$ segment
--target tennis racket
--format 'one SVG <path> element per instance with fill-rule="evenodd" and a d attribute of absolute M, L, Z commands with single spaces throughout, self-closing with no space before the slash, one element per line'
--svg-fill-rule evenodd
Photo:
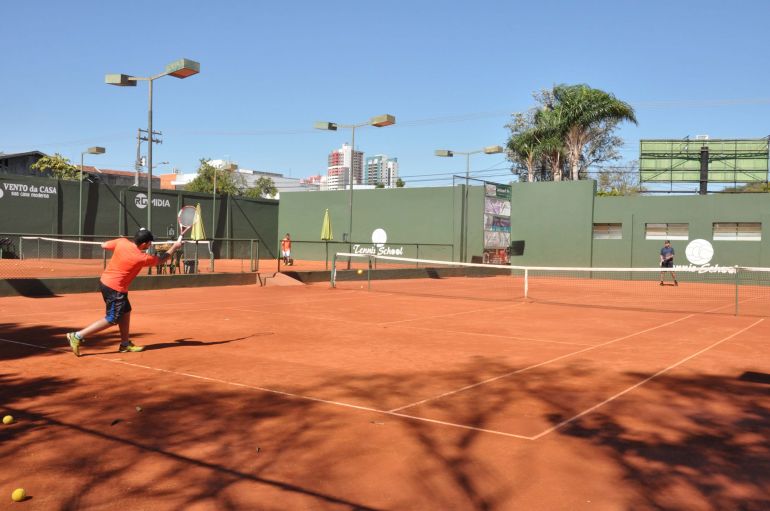
<path fill-rule="evenodd" d="M 178 241 L 182 241 L 184 235 L 193 225 L 195 220 L 196 212 L 196 208 L 188 205 L 181 208 L 178 214 L 178 218 L 179 230 L 180 234 L 178 240 Z"/>

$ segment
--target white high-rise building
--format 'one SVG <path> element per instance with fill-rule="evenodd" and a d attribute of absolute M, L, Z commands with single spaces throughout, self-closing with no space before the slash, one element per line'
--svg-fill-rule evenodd
<path fill-rule="evenodd" d="M 365 183 L 371 185 L 383 184 L 387 188 L 395 188 L 398 177 L 398 162 L 397 158 L 389 158 L 385 155 L 380 154 L 366 159 L 366 178 Z"/>
<path fill-rule="evenodd" d="M 329 154 L 328 161 L 327 181 L 326 182 L 328 190 L 341 190 L 346 188 L 349 184 L 350 169 L 352 164 L 353 174 L 353 185 L 362 184 L 363 172 L 363 159 L 364 153 L 361 151 L 353 151 L 350 145 L 344 143 L 341 148 L 333 151 Z"/>

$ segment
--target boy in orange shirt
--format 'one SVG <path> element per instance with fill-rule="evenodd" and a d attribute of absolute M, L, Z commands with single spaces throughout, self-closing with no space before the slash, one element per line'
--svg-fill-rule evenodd
<path fill-rule="evenodd" d="M 151 232 L 143 228 L 136 233 L 133 242 L 122 237 L 102 243 L 102 249 L 113 251 L 113 255 L 100 279 L 100 287 L 106 306 L 106 316 L 79 331 L 65 334 L 71 348 L 76 356 L 80 356 L 80 345 L 85 342 L 86 337 L 118 324 L 121 340 L 119 352 L 139 352 L 145 348 L 133 344 L 129 339 L 130 314 L 132 309 L 128 297 L 128 287 L 143 267 L 160 265 L 166 258 L 170 258 L 183 243 L 177 240 L 163 256 L 148 255 L 144 251 L 150 247 L 154 238 Z"/>

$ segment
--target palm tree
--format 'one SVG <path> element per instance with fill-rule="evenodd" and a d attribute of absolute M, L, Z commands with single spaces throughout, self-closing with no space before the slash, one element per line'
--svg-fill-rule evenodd
<path fill-rule="evenodd" d="M 563 131 L 563 138 L 570 167 L 571 178 L 575 180 L 579 179 L 580 165 L 581 156 L 584 148 L 591 140 L 602 123 L 628 121 L 638 124 L 633 108 L 628 104 L 618 99 L 613 95 L 598 89 L 594 89 L 585 84 L 578 85 L 557 85 L 553 90 L 556 105 L 553 110 Z"/>
<path fill-rule="evenodd" d="M 537 153 L 543 157 L 551 168 L 551 171 L 554 181 L 562 181 L 563 165 L 565 150 L 565 126 L 562 120 L 563 116 L 559 106 L 548 105 L 546 108 L 538 110 L 535 115 L 535 123 L 534 136 L 537 142 Z"/>
<path fill-rule="evenodd" d="M 534 182 L 535 163 L 540 155 L 540 150 L 536 134 L 534 129 L 529 129 L 515 135 L 509 139 L 507 146 L 511 160 L 525 165 L 527 169 L 528 182 Z"/>

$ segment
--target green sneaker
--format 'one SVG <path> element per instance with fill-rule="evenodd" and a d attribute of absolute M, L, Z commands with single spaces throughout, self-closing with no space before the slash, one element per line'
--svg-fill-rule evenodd
<path fill-rule="evenodd" d="M 119 348 L 119 352 L 123 353 L 128 352 L 140 352 L 144 350 L 144 347 L 135 345 L 131 342 L 127 343 L 129 344 L 121 344 Z"/>
<path fill-rule="evenodd" d="M 79 339 L 75 334 L 75 332 L 66 333 L 66 337 L 73 352 L 76 356 L 80 357 L 80 345 L 84 342 L 83 339 Z"/>

